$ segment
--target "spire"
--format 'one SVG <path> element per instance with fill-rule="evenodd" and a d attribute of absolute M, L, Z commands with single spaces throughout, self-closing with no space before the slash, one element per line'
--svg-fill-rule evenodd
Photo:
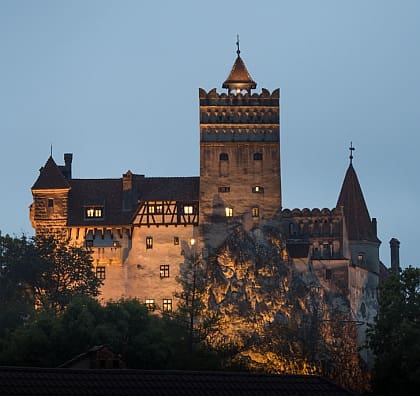
<path fill-rule="evenodd" d="M 70 186 L 52 157 L 51 155 L 47 161 L 44 167 L 40 168 L 40 173 L 38 178 L 32 187 L 32 190 L 43 189 L 61 189 L 70 188 Z"/>
<path fill-rule="evenodd" d="M 251 89 L 255 89 L 257 85 L 249 73 L 240 55 L 239 39 L 239 35 L 237 35 L 237 43 L 236 41 L 237 49 L 237 57 L 230 73 L 228 77 L 223 84 L 221 88 L 227 88 L 229 92 L 236 92 L 238 93 L 245 89 L 249 94 L 251 91 Z"/>
<path fill-rule="evenodd" d="M 348 236 L 349 240 L 355 240 L 359 241 L 364 240 L 376 242 L 379 242 L 374 229 L 357 175 L 353 167 L 352 162 L 353 157 L 352 153 L 354 149 L 351 144 L 350 153 L 350 163 L 345 176 L 337 204 L 337 206 L 343 206 Z"/>

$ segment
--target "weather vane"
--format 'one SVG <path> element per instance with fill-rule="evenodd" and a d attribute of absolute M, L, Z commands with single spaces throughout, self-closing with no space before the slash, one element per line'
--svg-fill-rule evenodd
<path fill-rule="evenodd" d="M 351 141 L 349 149 L 350 151 L 350 157 L 349 155 L 350 160 L 350 164 L 352 164 L 353 156 L 353 152 L 355 149 L 352 144 L 352 143 Z"/>
<path fill-rule="evenodd" d="M 236 41 L 237 49 L 237 54 L 239 57 L 240 53 L 240 47 L 239 34 L 237 34 L 237 43 Z"/>

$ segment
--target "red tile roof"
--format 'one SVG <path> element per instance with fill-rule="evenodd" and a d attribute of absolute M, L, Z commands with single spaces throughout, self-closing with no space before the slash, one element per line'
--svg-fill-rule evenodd
<path fill-rule="evenodd" d="M 165 396 L 169 395 L 190 396 L 196 395 L 207 396 L 234 396 L 238 395 L 251 396 L 293 396 L 297 395 L 304 396 L 349 396 L 351 393 L 318 376 L 290 375 L 274 375 L 253 373 L 176 371 L 116 370 L 82 370 L 51 368 L 34 368 L 0 367 L 0 394 L 25 396 L 48 395 L 60 396 L 64 395 L 115 396 L 124 395 Z"/>
<path fill-rule="evenodd" d="M 350 164 L 345 176 L 340 194 L 338 199 L 337 206 L 343 206 L 348 236 L 349 240 L 359 241 L 364 240 L 376 242 L 380 242 L 379 241 L 374 231 L 371 220 L 357 176 L 352 164 Z"/>

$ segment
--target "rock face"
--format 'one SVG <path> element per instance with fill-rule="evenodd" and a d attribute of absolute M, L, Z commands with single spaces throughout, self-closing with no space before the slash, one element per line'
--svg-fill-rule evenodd
<path fill-rule="evenodd" d="M 207 338 L 212 345 L 220 347 L 229 345 L 237 351 L 232 358 L 232 362 L 251 368 L 274 372 L 301 373 L 320 373 L 337 377 L 344 369 L 349 375 L 348 381 L 341 379 L 341 383 L 351 382 L 353 377 L 362 378 L 357 351 L 357 338 L 354 323 L 351 319 L 349 301 L 345 295 L 324 287 L 318 278 L 315 271 L 302 272 L 296 268 L 287 255 L 284 241 L 279 232 L 280 227 L 274 222 L 261 228 L 254 228 L 247 231 L 239 222 L 216 252 L 209 256 L 207 263 L 206 289 L 204 295 L 207 311 L 218 313 L 218 322 Z"/>

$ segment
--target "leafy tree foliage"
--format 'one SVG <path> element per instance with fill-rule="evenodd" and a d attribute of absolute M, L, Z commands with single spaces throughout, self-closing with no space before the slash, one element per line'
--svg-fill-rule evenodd
<path fill-rule="evenodd" d="M 44 236 L 29 239 L 24 236 L 19 238 L 7 236 L 0 236 L 0 294 L 1 300 L 0 305 L 13 306 L 14 311 L 27 314 L 35 304 L 39 307 L 47 310 L 60 311 L 64 309 L 74 297 L 83 295 L 94 296 L 99 295 L 99 287 L 101 283 L 96 276 L 93 270 L 92 261 L 89 251 L 82 247 L 70 246 L 66 241 Z"/>
<path fill-rule="evenodd" d="M 369 331 L 369 344 L 376 356 L 374 386 L 375 392 L 382 395 L 407 394 L 413 394 L 414 390 L 420 388 L 420 268 L 408 267 L 399 276 L 393 275 L 386 280 L 380 288 L 378 297 L 379 307 L 379 312 L 375 320 L 374 326 Z"/>

